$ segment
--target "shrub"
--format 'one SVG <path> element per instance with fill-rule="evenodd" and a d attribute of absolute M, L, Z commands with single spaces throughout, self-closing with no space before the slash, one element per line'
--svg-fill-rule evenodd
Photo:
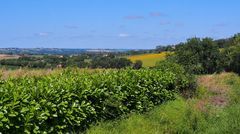
<path fill-rule="evenodd" d="M 133 65 L 133 69 L 141 69 L 143 64 L 144 63 L 140 60 L 136 60 L 134 64 Z"/>
<path fill-rule="evenodd" d="M 185 70 L 182 66 L 176 63 L 166 60 L 155 63 L 157 64 L 155 68 L 159 70 L 159 71 L 166 72 L 170 72 L 175 73 L 178 80 L 177 81 L 178 85 L 180 86 L 179 89 L 180 92 L 184 94 L 183 95 L 187 97 L 191 97 L 195 91 L 195 90 L 197 86 L 194 75 L 190 74 L 186 71 Z"/>

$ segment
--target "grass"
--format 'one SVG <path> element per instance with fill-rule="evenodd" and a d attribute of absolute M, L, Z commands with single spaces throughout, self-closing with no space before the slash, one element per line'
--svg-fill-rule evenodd
<path fill-rule="evenodd" d="M 197 90 L 196 94 L 193 98 L 185 99 L 180 96 L 175 100 L 156 107 L 156 108 L 149 112 L 141 115 L 134 113 L 125 118 L 119 120 L 106 122 L 100 122 L 96 125 L 89 129 L 86 133 L 89 134 L 166 134 L 164 133 L 173 134 L 177 133 L 181 134 L 235 134 L 240 132 L 240 88 L 240 79 L 237 75 L 230 73 L 222 73 L 222 74 L 199 76 L 198 80 L 199 86 Z M 219 101 L 219 100 L 215 98 L 222 98 L 226 99 L 226 104 L 220 103 L 215 103 Z"/>
<path fill-rule="evenodd" d="M 186 101 L 182 98 L 178 98 L 178 99 L 167 103 L 155 108 L 150 112 L 143 115 L 135 114 L 130 115 L 130 117 L 119 121 L 111 122 L 102 122 L 87 131 L 87 134 L 163 134 L 167 133 L 171 134 L 178 133 L 186 134 L 188 133 L 192 133 L 197 130 L 200 126 L 205 128 L 205 124 L 204 115 L 196 111 L 196 110 L 193 106 L 194 101 L 186 103 Z"/>
<path fill-rule="evenodd" d="M 98 127 L 94 127 L 87 132 L 89 134 L 149 134 L 160 133 L 169 132 L 177 128 L 172 129 L 174 128 L 171 127 L 178 127 L 178 124 L 182 122 L 183 118 L 181 118 L 182 116 L 185 112 L 187 106 L 186 105 L 182 99 L 180 99 L 164 104 L 160 107 L 155 108 L 155 109 L 150 112 L 145 114 L 146 115 L 133 114 L 128 118 L 124 119 L 120 121 L 111 122 L 103 123 L 105 122 L 99 123 Z"/>
<path fill-rule="evenodd" d="M 167 54 L 169 54 L 169 52 L 160 52 L 162 53 L 154 54 L 147 54 L 137 55 L 129 56 L 128 59 L 129 59 L 133 62 L 138 61 L 136 60 L 141 60 L 143 62 L 143 66 L 146 67 L 151 67 L 155 66 L 156 62 L 163 60 L 166 58 Z"/>

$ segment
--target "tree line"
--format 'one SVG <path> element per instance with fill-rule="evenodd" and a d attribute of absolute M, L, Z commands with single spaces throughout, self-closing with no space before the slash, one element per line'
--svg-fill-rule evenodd
<path fill-rule="evenodd" d="M 231 38 L 215 40 L 211 38 L 192 38 L 188 39 L 185 43 L 181 43 L 173 46 L 162 47 L 158 47 L 155 51 L 160 51 L 166 49 L 172 49 L 170 50 L 174 52 L 174 54 L 168 56 L 167 59 L 168 61 L 180 64 L 181 65 L 190 73 L 197 74 L 210 74 L 220 72 L 222 71 L 233 72 L 240 74 L 240 34 L 236 34 Z M 158 49 L 161 48 L 161 50 Z"/>
<path fill-rule="evenodd" d="M 17 59 L 5 59 L 0 61 L 0 65 L 8 67 L 9 66 L 19 67 L 36 68 L 58 68 L 56 67 L 63 68 L 69 67 L 88 68 L 117 68 L 115 69 L 125 68 L 131 66 L 136 69 L 138 69 L 142 67 L 142 62 L 138 61 L 135 63 L 132 62 L 128 59 L 114 54 L 108 53 L 110 54 L 83 54 L 70 56 L 64 55 L 54 55 L 34 56 L 23 56 Z"/>

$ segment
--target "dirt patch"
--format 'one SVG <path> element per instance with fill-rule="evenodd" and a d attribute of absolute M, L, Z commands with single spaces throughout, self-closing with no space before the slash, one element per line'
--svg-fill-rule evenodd
<path fill-rule="evenodd" d="M 226 79 L 227 73 L 221 73 L 223 74 L 213 75 L 208 75 L 200 76 L 197 81 L 198 81 L 198 85 L 203 87 L 206 88 L 208 93 L 206 97 L 203 99 L 198 100 L 195 105 L 197 106 L 195 107 L 201 111 L 205 111 L 206 110 L 206 106 L 209 105 L 219 107 L 224 107 L 228 104 L 229 100 L 228 95 L 230 87 L 223 81 Z"/>
<path fill-rule="evenodd" d="M 228 103 L 228 98 L 227 98 L 224 96 L 213 96 L 209 98 L 210 105 L 211 104 L 215 106 L 221 107 L 225 107 Z"/>

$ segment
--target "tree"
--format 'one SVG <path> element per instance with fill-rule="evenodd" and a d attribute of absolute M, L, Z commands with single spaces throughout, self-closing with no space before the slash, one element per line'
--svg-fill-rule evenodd
<path fill-rule="evenodd" d="M 118 58 L 110 56 L 111 57 L 107 56 L 102 56 L 104 57 L 97 57 L 93 59 L 92 60 L 90 64 L 91 64 L 90 67 L 93 68 L 118 68 L 116 69 L 124 68 L 128 66 L 131 66 L 132 62 L 128 59 L 124 58 Z"/>
<path fill-rule="evenodd" d="M 231 46 L 233 47 L 225 48 L 227 49 L 223 52 L 222 56 L 223 54 L 224 59 L 224 63 L 225 71 L 230 72 L 234 72 L 240 74 L 240 46 Z"/>
<path fill-rule="evenodd" d="M 218 72 L 222 70 L 222 66 L 221 68 L 220 63 L 221 65 L 220 60 L 220 52 L 217 46 L 213 40 L 214 39 L 209 38 L 205 38 L 200 42 L 202 43 L 200 43 L 202 47 L 201 46 L 202 51 L 199 55 L 200 61 L 199 61 L 202 65 L 204 72 L 205 73 L 209 74 L 211 73 Z"/>
<path fill-rule="evenodd" d="M 236 45 L 240 45 L 240 33 L 236 34 L 235 34 L 233 38 L 233 44 Z"/>
<path fill-rule="evenodd" d="M 175 54 L 172 56 L 168 57 L 168 59 L 174 61 L 179 64 L 183 66 L 188 72 L 196 74 L 207 74 L 211 73 L 218 72 L 221 70 L 220 56 L 220 52 L 215 42 L 210 38 L 206 38 L 202 39 L 198 38 L 190 38 L 192 39 L 188 39 L 186 43 L 183 43 L 177 46 L 176 47 Z"/>

